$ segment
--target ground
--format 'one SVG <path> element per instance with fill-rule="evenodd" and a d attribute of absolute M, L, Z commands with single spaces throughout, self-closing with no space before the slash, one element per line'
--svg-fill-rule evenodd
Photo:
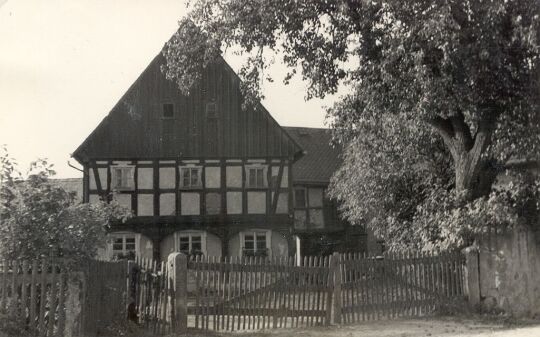
<path fill-rule="evenodd" d="M 525 337 L 540 336 L 540 321 L 532 322 L 522 322 L 511 325 L 500 323 L 495 319 L 487 321 L 479 319 L 447 318 L 443 317 L 434 319 L 394 320 L 390 321 L 375 321 L 351 325 L 302 329 L 281 329 L 259 332 L 248 332 L 213 334 L 207 334 L 213 337 L 297 337 L 418 337 L 422 336 L 445 337 L 504 337 L 508 336 L 517 337 Z M 207 336 L 201 334 L 197 336 Z"/>

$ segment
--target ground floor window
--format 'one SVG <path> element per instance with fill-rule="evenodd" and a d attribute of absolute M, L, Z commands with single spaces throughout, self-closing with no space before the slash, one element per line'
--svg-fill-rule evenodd
<path fill-rule="evenodd" d="M 269 256 L 269 242 L 268 237 L 269 235 L 267 231 L 255 231 L 251 232 L 244 232 L 242 236 L 243 241 L 242 244 L 242 256 Z"/>
<path fill-rule="evenodd" d="M 134 259 L 137 254 L 137 234 L 110 234 L 112 247 L 112 259 Z"/>
<path fill-rule="evenodd" d="M 177 251 L 178 251 L 186 255 L 191 256 L 205 255 L 206 245 L 205 246 L 206 237 L 205 233 L 201 232 L 187 232 L 183 233 L 177 233 L 177 244 L 178 242 Z"/>

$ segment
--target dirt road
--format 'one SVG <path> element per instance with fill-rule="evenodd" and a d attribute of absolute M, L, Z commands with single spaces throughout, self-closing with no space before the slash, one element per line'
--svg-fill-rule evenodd
<path fill-rule="evenodd" d="M 253 333 L 254 332 L 247 332 L 231 334 L 224 334 L 221 336 L 277 337 L 387 337 L 411 337 L 430 336 L 455 337 L 459 336 L 466 337 L 531 337 L 540 336 L 540 322 L 536 325 L 529 325 L 522 327 L 506 327 L 501 324 L 493 323 L 480 323 L 477 321 L 459 319 L 450 319 L 377 321 L 363 324 L 351 325 L 336 327 L 326 327 L 307 329 L 284 329 Z"/>

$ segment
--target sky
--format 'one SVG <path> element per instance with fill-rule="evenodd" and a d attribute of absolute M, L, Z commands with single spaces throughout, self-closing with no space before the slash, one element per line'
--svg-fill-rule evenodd
<path fill-rule="evenodd" d="M 24 172 L 30 162 L 38 158 L 47 158 L 54 165 L 58 178 L 81 177 L 80 172 L 68 166 L 68 162 L 77 167 L 81 167 L 70 155 L 101 121 L 177 29 L 177 22 L 187 12 L 182 0 L 0 0 L 0 144 L 6 144 L 11 156 L 17 160 L 20 169 Z M 285 66 L 277 64 L 269 71 L 276 79 L 275 83 L 265 85 L 264 89 L 266 98 L 263 103 L 277 121 L 284 126 L 324 127 L 325 106 L 331 105 L 335 98 L 329 97 L 324 100 L 304 100 L 306 84 L 296 78 L 287 87 L 279 80 L 285 73 Z M 242 58 L 227 56 L 227 60 L 236 71 L 242 62 Z"/>

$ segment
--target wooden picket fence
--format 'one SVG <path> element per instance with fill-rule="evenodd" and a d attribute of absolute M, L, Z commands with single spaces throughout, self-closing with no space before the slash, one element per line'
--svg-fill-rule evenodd
<path fill-rule="evenodd" d="M 184 255 L 176 253 L 169 257 L 169 264 L 142 259 L 131 263 L 128 284 L 128 317 L 155 335 L 181 331 L 179 327 L 218 331 L 234 331 L 315 326 L 404 317 L 417 317 L 430 315 L 445 304 L 464 300 L 464 257 L 459 253 L 435 254 L 386 254 L 382 256 L 372 256 L 357 254 L 335 254 L 324 257 L 305 257 L 300 260 L 290 257 L 275 258 L 253 257 L 231 257 L 221 258 L 198 256 L 190 260 Z"/>
<path fill-rule="evenodd" d="M 369 256 L 357 254 L 345 254 L 340 256 L 340 267 L 341 309 L 342 319 L 344 323 L 402 317 L 414 317 L 430 315 L 443 305 L 455 300 L 459 301 L 464 299 L 463 271 L 466 261 L 461 253 L 448 253 L 439 255 L 423 253 L 414 254 L 386 254 L 381 257 Z"/>
<path fill-rule="evenodd" d="M 190 318 L 187 324 L 195 328 L 209 330 L 244 330 L 323 325 L 328 325 L 330 321 L 330 308 L 332 293 L 332 281 L 330 273 L 330 257 L 305 257 L 298 266 L 293 258 L 264 258 L 260 257 L 226 258 L 199 257 L 189 262 L 188 269 L 195 281 L 195 289 L 189 294 L 188 311 Z"/>
<path fill-rule="evenodd" d="M 35 336 L 63 336 L 66 322 L 66 315 L 65 304 L 68 274 L 62 263 L 47 260 L 37 261 L 0 261 L 0 311 L 6 316 L 19 321 L 15 323 Z"/>
<path fill-rule="evenodd" d="M 165 263 L 159 263 L 156 261 L 137 257 L 134 263 L 129 266 L 130 272 L 128 280 L 129 303 L 128 312 L 129 319 L 137 323 L 148 331 L 156 335 L 171 333 L 172 324 L 172 319 L 171 312 L 174 302 L 173 290 L 170 285 L 170 278 Z"/>

